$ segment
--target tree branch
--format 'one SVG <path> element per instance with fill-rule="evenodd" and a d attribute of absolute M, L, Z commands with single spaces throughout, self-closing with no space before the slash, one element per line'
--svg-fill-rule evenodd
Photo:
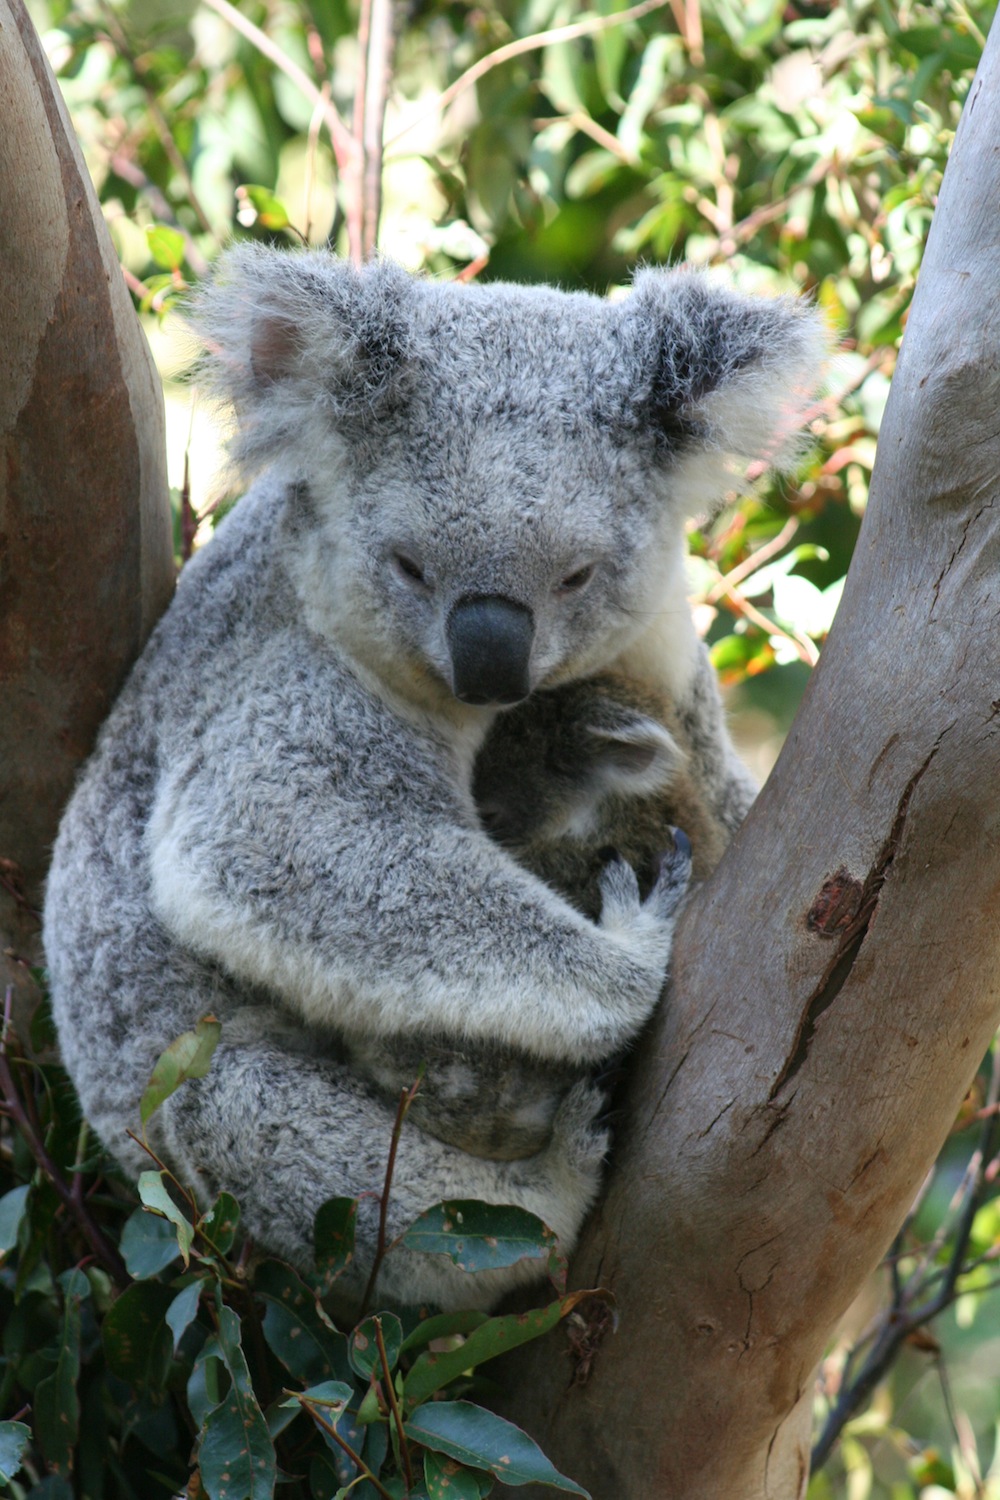
<path fill-rule="evenodd" d="M 636 1057 L 625 1127 L 617 1143 L 608 1190 L 572 1265 L 571 1285 L 609 1285 L 619 1301 L 619 1334 L 603 1343 L 586 1386 L 567 1389 L 565 1354 L 553 1339 L 517 1360 L 509 1413 L 531 1430 L 556 1465 L 590 1488 L 596 1500 L 790 1500 L 806 1491 L 813 1372 L 834 1326 L 884 1254 L 948 1132 L 972 1076 L 1000 1020 L 1000 801 L 995 770 L 1000 731 L 1000 428 L 1000 251 L 991 217 L 1000 191 L 1000 28 L 995 28 L 967 104 L 947 171 L 885 417 L 868 509 L 836 622 L 776 769 L 719 869 L 691 902 L 676 941 L 671 991 Z"/>

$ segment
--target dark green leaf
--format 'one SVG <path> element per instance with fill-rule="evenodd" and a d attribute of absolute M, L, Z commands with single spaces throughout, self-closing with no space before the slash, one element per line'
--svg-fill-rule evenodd
<path fill-rule="evenodd" d="M 259 1265 L 254 1282 L 254 1294 L 265 1306 L 263 1329 L 265 1338 L 273 1351 L 293 1376 L 309 1385 L 335 1377 L 350 1380 L 350 1370 L 346 1338 L 330 1322 L 314 1294 L 291 1268 L 281 1262 L 270 1260 Z"/>
<path fill-rule="evenodd" d="M 536 1216 L 519 1207 L 490 1205 L 472 1200 L 439 1203 L 420 1216 L 400 1239 L 408 1249 L 447 1254 L 458 1267 L 469 1272 L 506 1267 L 524 1258 L 547 1258 L 556 1242 L 555 1234 Z"/>
<path fill-rule="evenodd" d="M 199 1222 L 199 1228 L 204 1230 L 206 1237 L 221 1254 L 226 1255 L 233 1245 L 240 1218 L 239 1204 L 229 1193 L 222 1193 L 210 1210 Z"/>
<path fill-rule="evenodd" d="M 176 1294 L 165 1312 L 164 1319 L 173 1337 L 173 1348 L 176 1353 L 184 1333 L 197 1316 L 200 1295 L 203 1281 L 199 1278 L 193 1281 Z"/>
<path fill-rule="evenodd" d="M 30 1428 L 23 1423 L 3 1420 L 0 1424 L 0 1482 L 10 1481 L 20 1469 L 23 1455 L 31 1435 Z"/>
<path fill-rule="evenodd" d="M 162 1053 L 156 1063 L 140 1102 L 140 1116 L 144 1127 L 155 1111 L 186 1079 L 206 1077 L 221 1032 L 221 1024 L 210 1015 L 198 1021 L 194 1030 L 182 1034 Z M 149 231 L 150 236 L 158 231 Z"/>
<path fill-rule="evenodd" d="M 81 1296 L 72 1291 L 66 1294 L 59 1353 L 55 1371 L 37 1384 L 34 1395 L 35 1431 L 48 1464 L 60 1475 L 68 1476 L 72 1468 L 73 1451 L 79 1433 L 79 1402 L 77 1387 L 80 1365 Z"/>
<path fill-rule="evenodd" d="M 488 1470 L 507 1485 L 515 1487 L 530 1483 L 543 1484 L 567 1493 L 590 1498 L 588 1492 L 558 1472 L 529 1436 L 513 1424 L 470 1402 L 430 1402 L 416 1410 L 404 1425 L 406 1436 L 437 1453 L 441 1453 L 471 1467 Z"/>
<path fill-rule="evenodd" d="M 0 1199 L 0 1252 L 8 1252 L 16 1246 L 20 1226 L 26 1212 L 30 1185 L 25 1184 L 7 1193 Z"/>
<path fill-rule="evenodd" d="M 452 1313 L 440 1314 L 421 1320 L 403 1341 L 401 1352 L 406 1353 L 424 1347 L 432 1341 L 470 1332 L 490 1320 L 488 1314 L 477 1309 Z"/>
<path fill-rule="evenodd" d="M 424 1474 L 429 1500 L 482 1500 L 492 1486 L 492 1480 L 487 1481 L 489 1487 L 485 1491 L 481 1486 L 483 1475 L 462 1466 L 457 1460 L 429 1451 L 424 1451 Z"/>
<path fill-rule="evenodd" d="M 314 1229 L 314 1246 L 319 1293 L 324 1296 L 353 1258 L 357 1209 L 357 1200 L 348 1198 L 334 1198 L 322 1204 L 316 1215 Z"/>
<path fill-rule="evenodd" d="M 443 1352 L 426 1352 L 417 1359 L 406 1378 L 405 1388 L 407 1403 L 412 1406 L 418 1404 L 467 1370 L 547 1333 L 581 1301 L 595 1294 L 588 1291 L 581 1291 L 554 1302 L 545 1307 L 490 1319 L 477 1328 L 455 1349 Z"/>
<path fill-rule="evenodd" d="M 198 1459 L 202 1483 L 211 1500 L 272 1500 L 276 1474 L 276 1461 L 274 1447 L 264 1416 L 257 1402 L 240 1340 L 240 1322 L 235 1312 L 220 1301 L 218 1305 L 218 1350 L 231 1378 L 230 1389 L 220 1403 L 206 1417 L 201 1436 Z"/>
<path fill-rule="evenodd" d="M 401 1321 L 393 1313 L 381 1313 L 367 1318 L 354 1329 L 349 1338 L 348 1349 L 351 1366 L 366 1381 L 373 1373 L 380 1377 L 384 1372 L 377 1344 L 376 1324 L 380 1325 L 390 1371 L 395 1370 L 403 1340 L 403 1333 Z"/>
<path fill-rule="evenodd" d="M 130 1216 L 123 1228 L 120 1243 L 120 1249 L 130 1275 L 137 1279 L 152 1277 L 176 1260 L 180 1253 L 175 1230 L 167 1221 L 138 1207 Z"/>
<path fill-rule="evenodd" d="M 173 1342 L 164 1317 L 175 1299 L 169 1288 L 156 1281 L 136 1281 L 119 1296 L 105 1317 L 102 1330 L 102 1345 L 109 1368 L 121 1379 L 133 1386 L 161 1388 L 170 1366 Z"/>

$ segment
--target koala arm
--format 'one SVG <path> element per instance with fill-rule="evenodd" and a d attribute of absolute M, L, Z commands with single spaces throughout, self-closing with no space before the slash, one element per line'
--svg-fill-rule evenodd
<path fill-rule="evenodd" d="M 739 828 L 757 795 L 758 787 L 753 775 L 740 759 L 730 739 L 715 673 L 705 646 L 699 642 L 696 649 L 693 672 L 686 690 L 677 703 L 677 712 L 683 728 L 691 760 L 690 770 L 705 794 L 711 810 L 731 837 Z"/>
<path fill-rule="evenodd" d="M 601 924 L 595 926 L 458 815 L 434 785 L 422 784 L 418 755 L 411 776 L 352 802 L 350 790 L 308 746 L 293 744 L 287 717 L 275 726 L 283 742 L 246 756 L 233 748 L 245 742 L 229 734 L 226 753 L 189 756 L 162 778 L 148 837 L 154 911 L 180 942 L 238 978 L 270 990 L 307 1022 L 351 1034 L 433 1032 L 516 1046 L 543 1058 L 586 1063 L 608 1056 L 635 1033 L 655 1005 L 665 976 L 676 910 L 687 884 L 687 856 L 679 851 L 644 904 L 631 870 L 618 860 L 605 876 Z M 353 747 L 363 764 L 365 746 Z"/>

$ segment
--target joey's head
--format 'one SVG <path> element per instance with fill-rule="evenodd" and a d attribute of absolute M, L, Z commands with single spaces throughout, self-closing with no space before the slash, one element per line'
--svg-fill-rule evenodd
<path fill-rule="evenodd" d="M 536 287 L 444 284 L 416 280 L 386 262 L 356 269 L 324 255 L 282 253 L 245 245 L 228 253 L 195 308 L 195 320 L 212 354 L 206 373 L 238 412 L 234 457 L 245 470 L 268 465 L 289 481 L 283 555 L 310 623 L 385 683 L 424 704 L 513 705 L 534 690 L 591 674 L 615 659 L 664 611 L 684 612 L 683 523 L 688 515 L 712 506 L 732 483 L 732 458 L 780 460 L 787 451 L 823 345 L 816 316 L 799 301 L 744 298 L 692 273 L 644 271 L 623 303 Z"/>

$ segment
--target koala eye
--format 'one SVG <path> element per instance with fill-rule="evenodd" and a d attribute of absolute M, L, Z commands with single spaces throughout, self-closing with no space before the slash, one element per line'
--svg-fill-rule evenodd
<path fill-rule="evenodd" d="M 595 570 L 595 564 L 589 564 L 578 569 L 563 579 L 557 588 L 556 593 L 570 593 L 578 591 L 585 587 L 593 577 Z"/>
<path fill-rule="evenodd" d="M 418 584 L 426 585 L 426 579 L 423 571 L 413 559 L 404 553 L 396 552 L 392 558 L 397 571 L 407 579 Z"/>

